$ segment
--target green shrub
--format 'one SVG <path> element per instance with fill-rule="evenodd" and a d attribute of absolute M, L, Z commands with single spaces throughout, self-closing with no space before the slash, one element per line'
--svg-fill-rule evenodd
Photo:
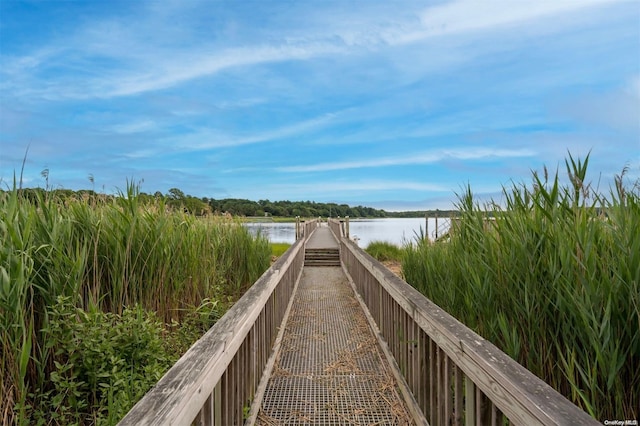
<path fill-rule="evenodd" d="M 46 347 L 53 352 L 51 359 L 54 365 L 48 376 L 53 387 L 43 394 L 34 414 L 35 421 L 46 423 L 48 418 L 58 424 L 98 424 L 102 423 L 113 424 L 125 414 L 159 379 L 178 358 L 178 354 L 167 353 L 163 339 L 163 325 L 153 313 L 146 312 L 138 306 L 125 309 L 122 316 L 93 309 L 88 312 L 74 306 L 69 297 L 59 297 L 49 311 L 48 327 L 43 330 Z"/>

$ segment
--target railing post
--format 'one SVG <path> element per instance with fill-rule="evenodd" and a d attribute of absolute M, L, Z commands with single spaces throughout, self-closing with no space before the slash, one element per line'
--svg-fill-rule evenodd
<path fill-rule="evenodd" d="M 296 216 L 295 229 L 296 240 L 300 239 L 301 237 L 300 220 L 299 216 Z"/>
<path fill-rule="evenodd" d="M 425 213 L 425 233 L 424 237 L 428 243 L 429 240 L 429 228 L 428 219 L 428 215 L 429 214 Z"/>
<path fill-rule="evenodd" d="M 345 217 L 346 231 L 346 238 L 349 239 L 349 216 L 347 216 Z"/>
<path fill-rule="evenodd" d="M 437 241 L 438 237 L 438 210 L 436 210 L 435 217 L 435 238 Z"/>

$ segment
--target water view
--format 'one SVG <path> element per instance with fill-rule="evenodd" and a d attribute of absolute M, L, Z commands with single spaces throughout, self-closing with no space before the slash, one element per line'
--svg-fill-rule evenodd
<path fill-rule="evenodd" d="M 269 241 L 273 243 L 287 243 L 292 244 L 295 240 L 295 223 L 257 222 L 249 222 L 244 224 L 254 236 L 259 233 L 268 237 Z"/>
<path fill-rule="evenodd" d="M 365 248 L 373 241 L 385 241 L 400 246 L 415 239 L 417 235 L 421 235 L 421 227 L 424 232 L 426 223 L 424 218 L 385 218 L 383 219 L 351 219 L 350 224 L 350 238 L 357 242 L 359 246 Z M 268 237 L 271 242 L 278 243 L 293 243 L 295 239 L 295 223 L 247 223 L 246 225 L 254 235 L 259 232 Z M 435 218 L 428 218 L 428 234 L 432 240 L 435 236 Z M 439 233 L 446 232 L 448 225 L 444 219 L 439 219 Z"/>

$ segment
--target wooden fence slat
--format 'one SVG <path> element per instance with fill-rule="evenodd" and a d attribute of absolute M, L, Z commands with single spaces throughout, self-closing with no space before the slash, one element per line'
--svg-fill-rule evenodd
<path fill-rule="evenodd" d="M 420 330 L 416 323 L 412 321 L 411 334 L 411 352 L 412 356 L 411 369 L 411 376 L 412 378 L 410 386 L 417 402 L 419 400 L 420 386 L 420 360 L 421 356 L 420 337 Z"/>
<path fill-rule="evenodd" d="M 465 426 L 476 426 L 476 420 L 477 416 L 476 407 L 476 389 L 475 384 L 470 378 L 465 376 Z"/>
<path fill-rule="evenodd" d="M 444 410 L 443 422 L 447 425 L 451 424 L 453 403 L 452 402 L 451 375 L 451 371 L 450 360 L 448 356 L 443 352 L 444 361 L 443 366 L 443 373 L 444 375 L 443 386 Z"/>
<path fill-rule="evenodd" d="M 421 329 L 420 332 L 421 359 L 420 362 L 421 366 L 420 375 L 420 397 L 419 402 L 426 419 L 429 418 L 428 409 L 427 409 L 429 401 L 429 384 L 427 379 L 428 375 L 429 351 L 428 352 L 429 339 L 425 332 Z"/>
<path fill-rule="evenodd" d="M 430 338 L 429 345 L 429 370 L 430 392 L 429 390 L 430 400 L 429 408 L 430 416 L 430 424 L 437 424 L 437 373 L 437 360 L 436 358 L 437 346 L 434 341 Z"/>
<path fill-rule="evenodd" d="M 213 394 L 213 409 L 214 413 L 213 420 L 213 424 L 216 426 L 222 426 L 222 384 L 219 382 L 214 389 Z"/>
<path fill-rule="evenodd" d="M 453 425 L 460 426 L 462 425 L 464 404 L 463 397 L 463 374 L 457 366 L 454 366 L 454 382 L 455 380 L 454 389 L 454 412 Z"/>
<path fill-rule="evenodd" d="M 437 378 L 437 407 L 436 409 L 437 413 L 436 424 L 444 424 L 445 413 L 444 412 L 444 402 L 446 398 L 445 394 L 444 383 L 444 370 L 443 363 L 444 363 L 442 350 L 438 348 L 436 350 L 436 360 L 437 364 L 436 368 Z"/>

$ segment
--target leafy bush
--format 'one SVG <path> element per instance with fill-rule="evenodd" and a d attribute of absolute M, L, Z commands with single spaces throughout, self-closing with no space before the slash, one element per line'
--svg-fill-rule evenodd
<path fill-rule="evenodd" d="M 140 306 L 125 309 L 122 315 L 107 313 L 94 309 L 87 311 L 74 306 L 70 298 L 61 296 L 49 310 L 49 319 L 47 328 L 43 330 L 46 347 L 51 350 L 54 367 L 49 373 L 51 388 L 42 394 L 33 417 L 37 423 L 46 423 L 50 420 L 58 424 L 102 424 L 113 424 L 125 414 L 159 379 L 178 358 L 178 354 L 166 352 L 162 335 L 163 326 L 154 313 L 145 312 Z"/>

